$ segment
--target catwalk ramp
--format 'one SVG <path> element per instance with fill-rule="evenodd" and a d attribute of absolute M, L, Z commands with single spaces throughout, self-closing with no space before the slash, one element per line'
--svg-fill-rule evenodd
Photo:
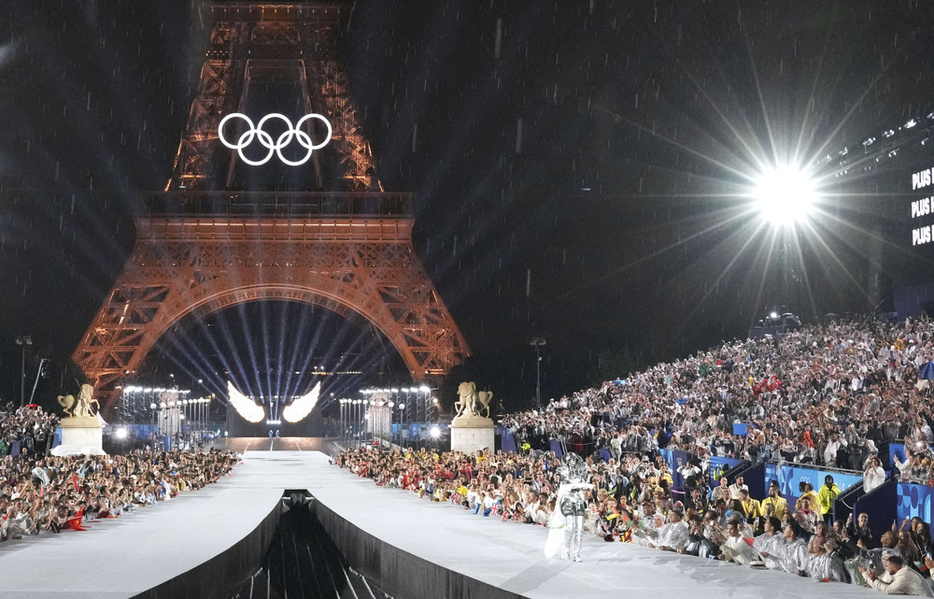
<path fill-rule="evenodd" d="M 600 594 L 613 590 L 701 599 L 878 597 L 877 591 L 836 583 L 824 583 L 776 572 L 762 571 L 588 537 L 584 540 L 582 564 L 547 559 L 542 555 L 546 533 L 542 527 L 515 524 L 475 515 L 454 505 L 433 503 L 401 490 L 383 488 L 330 464 L 325 453 L 303 450 L 322 446 L 283 439 L 249 441 L 250 448 L 232 474 L 213 486 L 119 519 L 93 524 L 90 531 L 12 541 L 0 545 L 0 598 L 48 598 L 199 597 L 224 596 L 222 591 L 257 568 L 274 531 L 283 490 L 307 490 L 315 498 L 314 511 L 347 563 L 397 599 L 484 597 L 548 599 Z"/>

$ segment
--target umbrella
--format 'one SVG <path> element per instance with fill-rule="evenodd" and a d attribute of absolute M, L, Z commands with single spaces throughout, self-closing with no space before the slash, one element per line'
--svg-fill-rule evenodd
<path fill-rule="evenodd" d="M 934 361 L 929 361 L 922 366 L 919 373 L 920 378 L 930 380 L 934 380 Z"/>

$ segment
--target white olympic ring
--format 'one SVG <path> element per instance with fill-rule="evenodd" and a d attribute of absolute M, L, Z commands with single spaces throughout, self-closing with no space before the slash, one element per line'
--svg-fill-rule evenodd
<path fill-rule="evenodd" d="M 299 166 L 304 164 L 311 158 L 313 151 L 325 147 L 332 137 L 332 128 L 328 120 L 322 115 L 313 113 L 303 116 L 293 127 L 288 117 L 279 113 L 272 113 L 263 117 L 254 128 L 252 119 L 241 113 L 233 113 L 223 117 L 218 126 L 218 136 L 221 142 L 230 149 L 237 150 L 241 159 L 248 165 L 255 166 L 266 164 L 275 152 L 283 163 L 290 166 Z M 327 135 L 324 141 L 317 144 L 312 143 L 311 137 L 305 132 L 301 130 L 302 124 L 311 119 L 317 119 L 323 122 L 327 128 Z M 223 133 L 225 124 L 232 118 L 240 118 L 246 121 L 249 127 L 247 131 L 243 132 L 236 143 L 228 142 Z M 296 161 L 292 161 L 283 156 L 281 150 L 292 142 L 293 138 L 297 139 L 298 143 L 308 150 L 304 158 Z M 268 149 L 268 154 L 262 159 L 256 161 L 248 159 L 243 152 L 243 148 L 252 143 L 257 137 L 261 145 Z M 285 122 L 288 128 L 273 142 L 272 136 L 263 130 L 263 126 L 271 119 L 279 119 Z"/>

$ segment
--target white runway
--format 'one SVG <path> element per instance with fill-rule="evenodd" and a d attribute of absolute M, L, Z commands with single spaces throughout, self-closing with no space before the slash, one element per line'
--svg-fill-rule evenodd
<path fill-rule="evenodd" d="M 586 537 L 583 549 L 583 564 L 544 559 L 542 551 L 546 533 L 542 527 L 516 524 L 475 515 L 462 508 L 420 500 L 407 491 L 383 488 L 330 464 L 323 453 L 304 451 L 247 451 L 242 464 L 216 485 L 119 519 L 92 524 L 92 530 L 83 533 L 67 532 L 0 544 L 0 596 L 6 599 L 88 597 L 112 599 L 135 596 L 208 560 L 253 531 L 277 504 L 283 489 L 307 489 L 324 505 L 370 534 L 402 550 L 496 586 L 533 599 L 598 596 L 609 591 L 652 594 L 663 590 L 665 596 L 698 599 L 879 597 L 878 591 L 836 583 L 822 583 L 781 573 L 751 569 Z"/>

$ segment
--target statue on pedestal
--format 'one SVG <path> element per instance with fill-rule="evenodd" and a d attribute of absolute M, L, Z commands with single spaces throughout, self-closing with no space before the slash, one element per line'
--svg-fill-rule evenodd
<path fill-rule="evenodd" d="M 82 418 L 93 418 L 100 407 L 98 401 L 93 398 L 93 386 L 89 384 L 82 384 L 77 398 L 70 394 L 63 396 L 59 395 L 57 398 L 58 403 L 62 406 L 64 412 L 67 417 Z M 92 409 L 92 406 L 96 406 L 96 410 Z"/>
<path fill-rule="evenodd" d="M 458 400 L 455 404 L 456 415 L 451 422 L 451 450 L 469 453 L 479 449 L 488 448 L 492 449 L 495 444 L 495 427 L 493 422 L 490 418 L 490 404 L 493 393 L 484 391 L 478 393 L 475 382 L 461 382 L 458 388 Z"/>
<path fill-rule="evenodd" d="M 490 418 L 490 403 L 493 396 L 492 392 L 482 391 L 477 391 L 475 382 L 461 382 L 458 388 L 458 400 L 454 405 L 456 412 L 455 418 L 466 417 L 473 417 Z"/>
<path fill-rule="evenodd" d="M 100 407 L 98 401 L 93 398 L 94 387 L 89 384 L 81 384 L 77 397 L 70 394 L 57 397 L 58 404 L 62 406 L 65 417 L 61 419 L 61 444 L 52 449 L 51 453 L 56 456 L 79 455 L 98 455 L 105 454 L 102 448 L 102 428 L 103 422 L 98 415 Z"/>

